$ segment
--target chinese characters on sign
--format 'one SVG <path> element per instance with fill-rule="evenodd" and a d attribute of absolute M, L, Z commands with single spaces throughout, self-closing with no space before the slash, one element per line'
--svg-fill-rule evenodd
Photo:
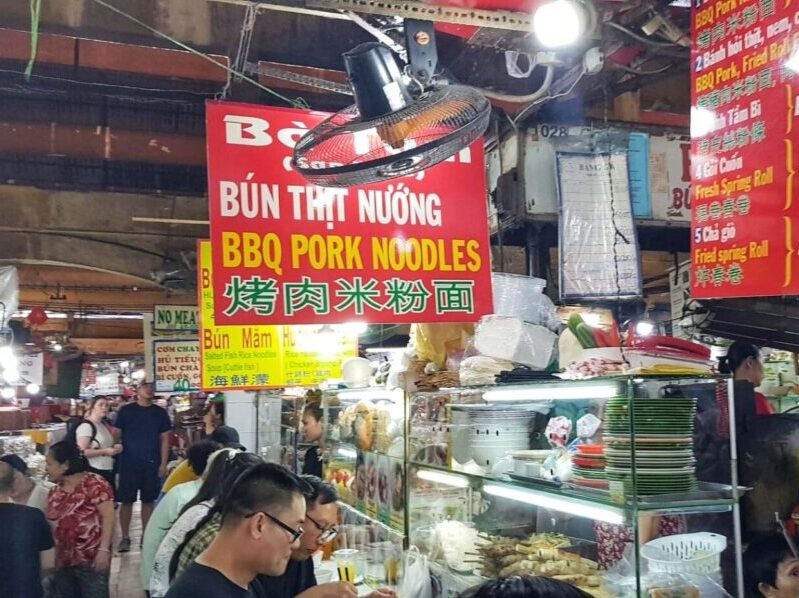
<path fill-rule="evenodd" d="M 206 390 L 239 390 L 289 386 L 310 386 L 341 375 L 341 363 L 347 359 L 358 355 L 357 337 L 340 334 L 318 333 L 318 326 L 282 326 L 268 325 L 236 326 L 216 326 L 215 322 L 212 253 L 210 240 L 198 241 L 198 288 L 200 308 L 200 343 L 202 378 L 201 387 Z"/>
<path fill-rule="evenodd" d="M 216 321 L 218 325 L 319 324 L 355 321 L 385 323 L 451 321 L 473 321 L 492 310 L 486 192 L 482 140 L 450 160 L 411 177 L 371 186 L 331 189 L 309 185 L 291 167 L 292 148 L 301 135 L 326 117 L 322 113 L 210 101 L 206 106 L 210 211 Z M 354 147 L 355 153 L 369 149 Z"/>
<path fill-rule="evenodd" d="M 799 294 L 799 275 L 796 262 L 796 232 L 799 204 L 795 199 L 796 143 L 799 112 L 796 89 L 799 57 L 796 53 L 799 30 L 791 3 L 778 3 L 774 0 L 695 0 L 693 13 L 692 96 L 692 162 L 693 201 L 692 220 L 692 297 L 715 298 Z"/>

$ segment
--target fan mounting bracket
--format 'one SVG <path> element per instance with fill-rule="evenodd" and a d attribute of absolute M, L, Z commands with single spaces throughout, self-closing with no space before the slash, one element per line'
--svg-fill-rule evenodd
<path fill-rule="evenodd" d="M 434 25 L 432 21 L 427 21 L 415 19 L 404 19 L 405 45 L 407 50 L 409 74 L 425 86 L 432 82 L 438 61 Z"/>

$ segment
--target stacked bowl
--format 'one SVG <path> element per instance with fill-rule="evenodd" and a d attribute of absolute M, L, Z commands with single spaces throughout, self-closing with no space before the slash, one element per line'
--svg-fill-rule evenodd
<path fill-rule="evenodd" d="M 530 424 L 536 412 L 528 409 L 499 408 L 489 409 L 470 410 L 469 417 L 470 428 L 469 437 L 472 459 L 479 465 L 490 469 L 497 461 L 505 456 L 508 452 L 527 449 L 530 445 Z"/>

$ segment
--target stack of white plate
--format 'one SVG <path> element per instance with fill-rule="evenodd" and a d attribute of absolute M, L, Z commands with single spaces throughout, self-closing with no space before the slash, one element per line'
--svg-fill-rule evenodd
<path fill-rule="evenodd" d="M 504 408 L 505 409 L 484 409 L 471 411 L 469 415 L 470 423 L 469 443 L 473 460 L 480 466 L 491 468 L 495 462 L 505 456 L 507 452 L 528 449 L 530 444 L 530 422 L 535 413 L 533 410 Z"/>

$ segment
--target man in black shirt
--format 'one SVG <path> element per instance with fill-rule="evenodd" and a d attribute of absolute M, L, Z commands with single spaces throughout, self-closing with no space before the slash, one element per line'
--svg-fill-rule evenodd
<path fill-rule="evenodd" d="M 298 547 L 292 551 L 291 559 L 285 573 L 279 577 L 259 576 L 254 587 L 257 598 L 355 598 L 358 594 L 354 585 L 344 582 L 335 582 L 317 585 L 312 557 L 323 546 L 334 539 L 338 533 L 337 525 L 339 518 L 338 494 L 336 488 L 313 475 L 303 475 L 302 480 L 312 489 L 306 496 L 306 515 L 305 532 Z M 390 598 L 395 595 L 391 590 L 381 589 L 370 594 L 369 598 Z"/>
<path fill-rule="evenodd" d="M 305 519 L 305 505 L 304 494 L 309 490 L 298 477 L 279 465 L 264 463 L 250 468 L 237 479 L 222 504 L 222 528 L 212 543 L 176 581 L 167 593 L 166 598 L 257 598 L 252 584 L 257 575 L 281 576 L 285 571 L 293 550 L 297 548 L 304 532 L 302 526 Z"/>
<path fill-rule="evenodd" d="M 52 568 L 52 563 L 44 562 L 44 553 L 54 546 L 50 528 L 42 512 L 34 508 L 13 503 L 11 497 L 14 484 L 14 469 L 5 462 L 0 462 L 0 567 L 0 596 L 19 598 L 41 598 L 43 594 L 42 587 L 42 569 Z"/>

